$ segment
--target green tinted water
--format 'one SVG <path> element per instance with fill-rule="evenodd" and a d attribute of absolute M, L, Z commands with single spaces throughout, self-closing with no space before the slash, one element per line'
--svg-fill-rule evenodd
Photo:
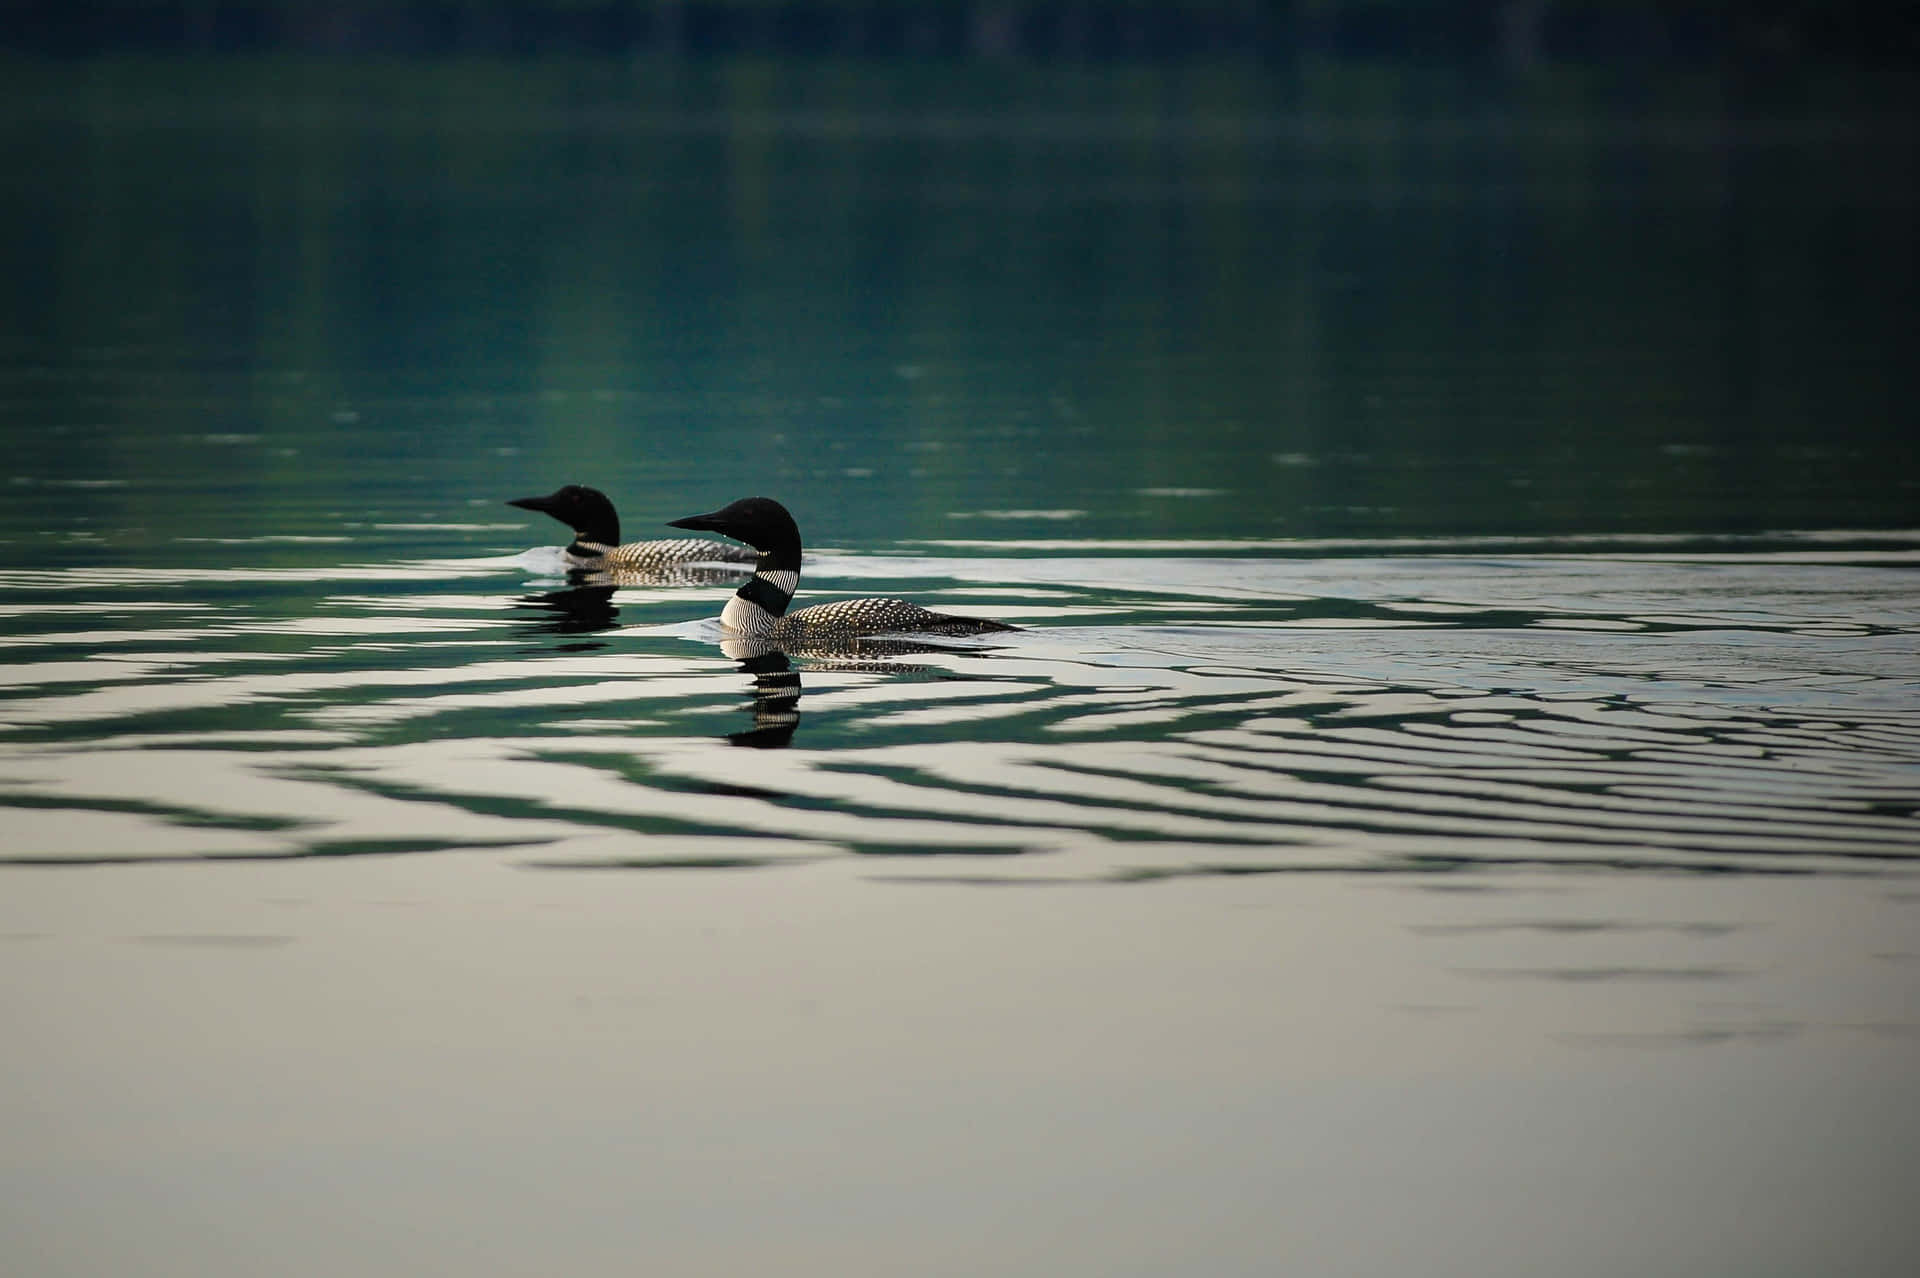
<path fill-rule="evenodd" d="M 1711 84 L 1646 85 L 1624 106 L 1605 82 L 1485 86 L 1478 78 L 1204 69 L 1081 72 L 820 66 L 165 64 L 116 63 L 15 67 L 9 97 L 7 419 L 15 471 L 8 535 L 105 536 L 122 557 L 181 535 L 329 534 L 367 510 L 445 513 L 569 477 L 599 483 L 644 519 L 716 505 L 718 495 L 769 489 L 806 508 L 803 525 L 843 544 L 946 535 L 979 511 L 1050 511 L 1013 529 L 1101 537 L 1760 531 L 1796 527 L 1909 527 L 1915 502 L 1906 445 L 1917 378 L 1901 339 L 1914 303 L 1914 171 L 1904 136 L 1847 96 L 1749 120 Z"/>

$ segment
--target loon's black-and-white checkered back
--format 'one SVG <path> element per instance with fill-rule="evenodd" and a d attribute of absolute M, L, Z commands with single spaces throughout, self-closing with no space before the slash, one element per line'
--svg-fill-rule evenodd
<path fill-rule="evenodd" d="M 587 566 L 614 569 L 654 570 L 699 563 L 726 563 L 739 564 L 753 562 L 755 555 L 746 548 L 709 539 L 693 538 L 658 540 L 607 546 L 577 538 L 568 548 L 568 555 Z"/>

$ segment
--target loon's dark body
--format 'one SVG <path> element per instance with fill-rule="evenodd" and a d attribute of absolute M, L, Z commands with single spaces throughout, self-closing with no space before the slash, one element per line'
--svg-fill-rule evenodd
<path fill-rule="evenodd" d="M 507 504 L 548 514 L 573 528 L 576 536 L 566 549 L 567 567 L 584 573 L 610 573 L 618 584 L 640 584 L 642 580 L 701 579 L 679 571 L 694 565 L 722 563 L 740 565 L 754 562 L 756 555 L 745 548 L 703 538 L 658 540 L 621 544 L 619 518 L 610 500 L 593 488 L 570 484 L 545 496 L 514 499 Z"/>
<path fill-rule="evenodd" d="M 1015 630 L 1013 626 L 992 620 L 937 613 L 897 598 L 860 598 L 786 611 L 799 582 L 802 546 L 796 523 L 785 508 L 768 497 L 750 497 L 708 514 L 671 521 L 669 526 L 714 532 L 742 541 L 759 551 L 754 573 L 729 601 L 721 616 L 722 625 L 736 637 L 780 647 L 807 648 L 828 647 L 866 635 L 887 634 L 974 635 Z"/>

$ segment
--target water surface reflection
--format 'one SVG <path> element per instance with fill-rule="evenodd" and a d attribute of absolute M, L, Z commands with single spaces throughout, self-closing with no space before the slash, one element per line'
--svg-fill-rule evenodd
<path fill-rule="evenodd" d="M 619 611 L 614 602 L 616 587 L 585 585 L 520 597 L 514 604 L 515 609 L 532 618 L 527 627 L 531 634 L 588 635 L 611 629 L 617 622 Z M 605 647 L 604 642 L 570 644 L 571 651 L 590 651 Z"/>
<path fill-rule="evenodd" d="M 736 745 L 760 748 L 777 748 L 789 745 L 800 722 L 801 677 L 786 654 L 775 648 L 738 658 L 741 670 L 751 676 L 750 710 L 753 722 L 753 728 L 728 734 L 728 740 Z"/>
<path fill-rule="evenodd" d="M 1516 864 L 1783 873 L 1856 872 L 1911 864 L 1920 746 L 1910 676 L 1919 603 L 1898 569 L 1767 562 L 1433 558 L 1414 560 L 836 560 L 840 582 L 912 571 L 916 594 L 979 599 L 1034 628 L 980 644 L 875 638 L 843 652 L 784 653 L 718 645 L 710 614 L 725 589 L 573 587 L 533 595 L 417 592 L 404 565 L 378 593 L 333 593 L 302 617 L 274 616 L 274 604 L 165 612 L 172 583 L 122 580 L 87 629 L 66 629 L 68 582 L 36 573 L 4 584 L 16 618 L 1 747 L 12 862 L 315 855 L 460 847 L 537 848 L 540 866 L 606 864 L 657 838 L 862 853 L 994 853 L 990 878 L 1123 880 L 1331 868 L 1436 870 Z M 748 758 L 727 745 L 784 746 Z"/>

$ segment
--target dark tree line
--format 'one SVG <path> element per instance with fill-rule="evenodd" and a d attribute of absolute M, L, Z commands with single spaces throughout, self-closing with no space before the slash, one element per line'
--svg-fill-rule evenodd
<path fill-rule="evenodd" d="M 1546 61 L 1643 60 L 1680 63 L 1815 59 L 1909 66 L 1920 52 L 1920 8 L 1874 0 L 1509 0 L 1498 3 L 1435 4 L 1430 0 L 861 0 L 340 0 L 323 5 L 297 0 L 11 0 L 0 46 L 20 52 L 61 55 L 135 51 L 537 55 L 554 53 L 657 54 L 698 57 L 750 53 L 809 56 L 1159 60 L 1229 57 L 1285 59 L 1303 56 L 1493 62 L 1510 66 Z"/>

